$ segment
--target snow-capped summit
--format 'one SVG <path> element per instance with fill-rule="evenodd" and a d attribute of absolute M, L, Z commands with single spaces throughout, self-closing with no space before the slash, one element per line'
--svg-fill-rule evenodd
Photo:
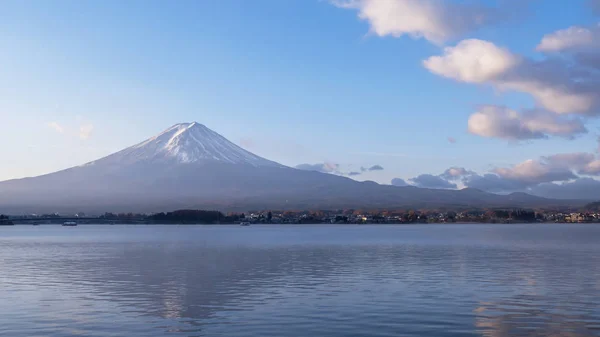
<path fill-rule="evenodd" d="M 204 125 L 196 122 L 176 124 L 158 135 L 110 156 L 88 164 L 98 164 L 102 162 L 112 162 L 121 164 L 142 162 L 179 164 L 213 162 L 250 165 L 256 167 L 266 166 L 271 167 L 282 167 L 278 163 L 265 159 L 247 151 L 236 145 Z"/>

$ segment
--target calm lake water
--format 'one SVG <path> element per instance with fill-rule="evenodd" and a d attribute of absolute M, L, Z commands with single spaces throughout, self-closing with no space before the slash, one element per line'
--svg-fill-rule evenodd
<path fill-rule="evenodd" d="M 50 336 L 278 336 L 494 336 L 600 336 L 600 225 L 447 225 L 391 226 L 80 226 L 72 228 L 57 226 L 26 226 L 0 227 L 0 335 L 13 337 Z"/>

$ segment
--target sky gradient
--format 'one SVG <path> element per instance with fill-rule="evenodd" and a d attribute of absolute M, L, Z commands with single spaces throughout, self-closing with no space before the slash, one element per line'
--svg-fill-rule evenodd
<path fill-rule="evenodd" d="M 0 126 L 0 154 L 5 164 L 0 166 L 0 180 L 44 174 L 92 161 L 151 137 L 176 123 L 198 121 L 254 153 L 289 166 L 321 170 L 386 184 L 404 182 L 424 187 L 447 188 L 475 187 L 497 192 L 536 189 L 539 185 L 593 179 L 600 173 L 598 154 L 600 127 L 600 50 L 599 1 L 324 0 L 116 1 L 0 1 Z"/>

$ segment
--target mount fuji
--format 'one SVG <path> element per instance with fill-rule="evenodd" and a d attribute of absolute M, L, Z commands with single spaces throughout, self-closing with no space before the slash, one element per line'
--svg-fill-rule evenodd
<path fill-rule="evenodd" d="M 371 182 L 358 182 L 348 178 L 324 173 L 294 169 L 266 159 L 245 150 L 203 125 L 195 122 L 174 125 L 158 135 L 114 154 L 80 166 L 41 176 L 0 182 L 0 213 L 31 212 L 85 212 L 89 213 L 116 212 L 154 212 L 185 208 L 195 208 L 245 211 L 249 209 L 329 209 L 353 207 L 360 208 L 442 207 L 505 206 L 523 207 L 558 204 L 552 200 L 530 196 L 502 196 L 469 189 L 460 191 L 438 190 L 382 185 Z"/>

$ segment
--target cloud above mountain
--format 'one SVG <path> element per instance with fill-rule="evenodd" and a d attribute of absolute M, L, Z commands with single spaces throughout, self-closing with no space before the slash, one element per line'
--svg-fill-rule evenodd
<path fill-rule="evenodd" d="M 94 130 L 94 125 L 90 124 L 86 124 L 79 127 L 79 138 L 83 140 L 86 140 L 90 138 Z"/>
<path fill-rule="evenodd" d="M 494 7 L 471 3 L 462 3 L 445 0 L 332 0 L 333 4 L 341 8 L 356 10 L 360 19 L 369 23 L 371 33 L 381 37 L 388 36 L 396 37 L 409 36 L 415 39 L 425 39 L 436 44 L 441 44 L 488 25 L 505 21 L 524 8 L 513 3 L 505 2 L 502 7 Z"/>
<path fill-rule="evenodd" d="M 564 181 L 577 178 L 577 176 L 567 167 L 560 165 L 553 165 L 550 163 L 539 160 L 528 160 L 512 167 L 506 168 L 498 168 L 493 170 L 498 176 L 504 179 L 518 184 L 523 187 L 528 187 L 537 185 L 543 183 L 558 181 Z"/>
<path fill-rule="evenodd" d="M 473 134 L 484 137 L 511 140 L 539 139 L 551 136 L 555 136 L 567 138 L 571 138 L 579 134 L 587 133 L 587 130 L 582 120 L 575 118 L 566 118 L 541 110 L 535 110 L 525 111 L 520 113 L 507 107 L 487 105 L 489 106 L 483 106 L 475 113 L 471 115 L 468 121 L 468 131 Z"/>
<path fill-rule="evenodd" d="M 539 44 L 536 49 L 539 51 L 548 53 L 565 51 L 574 52 L 593 51 L 596 49 L 600 48 L 600 24 L 596 24 L 590 27 L 578 26 L 574 26 L 545 35 Z"/>
<path fill-rule="evenodd" d="M 522 61 L 508 50 L 497 46 L 490 42 L 476 39 L 470 39 L 462 41 L 454 47 L 447 47 L 443 49 L 443 55 L 439 56 L 433 56 L 422 62 L 425 68 L 435 74 L 445 77 L 468 83 L 482 83 L 494 80 L 506 73 Z"/>
<path fill-rule="evenodd" d="M 455 46 L 445 48 L 442 56 L 433 56 L 423 62 L 424 66 L 433 73 L 444 77 L 467 83 L 490 85 L 500 90 L 521 92 L 531 95 L 545 110 L 558 114 L 569 114 L 592 115 L 597 114 L 600 103 L 600 97 L 597 72 L 582 64 L 573 66 L 571 62 L 552 59 L 538 60 L 528 59 L 515 54 L 488 41 L 472 39 L 462 41 Z"/>
<path fill-rule="evenodd" d="M 575 26 L 551 32 L 540 38 L 538 46 L 531 46 L 546 57 L 531 58 L 517 54 L 505 47 L 486 40 L 471 38 L 443 48 L 440 55 L 431 56 L 423 61 L 423 66 L 432 73 L 456 81 L 490 87 L 499 92 L 516 92 L 528 95 L 535 100 L 536 106 L 516 109 L 496 104 L 483 105 L 469 117 L 467 124 L 469 133 L 483 137 L 514 141 L 559 137 L 571 139 L 588 131 L 585 125 L 587 118 L 600 116 L 600 23 L 588 26 Z M 526 11 L 529 1 L 503 1 L 493 7 L 474 2 L 459 2 L 447 0 L 332 0 L 333 4 L 341 8 L 357 11 L 360 19 L 368 23 L 372 34 L 382 37 L 388 36 L 397 38 L 408 36 L 417 39 L 423 38 L 439 46 L 473 32 L 485 26 L 505 21 Z M 599 0 L 590 0 L 589 4 L 595 9 L 600 9 Z"/>
<path fill-rule="evenodd" d="M 443 173 L 439 176 L 447 180 L 456 180 L 465 176 L 467 176 L 473 174 L 474 172 L 464 169 L 466 168 L 460 167 L 452 167 L 448 169 Z"/>
<path fill-rule="evenodd" d="M 563 30 L 560 30 L 545 36 L 537 47 L 537 50 L 546 54 L 550 57 L 560 56 L 579 66 L 579 68 L 585 68 L 591 71 L 593 80 L 598 84 L 600 75 L 598 73 L 600 70 L 600 22 L 590 26 L 573 26 Z"/>
<path fill-rule="evenodd" d="M 433 74 L 454 81 L 494 90 L 499 98 L 494 104 L 472 102 L 477 107 L 466 120 L 467 131 L 473 135 L 513 142 L 558 138 L 572 140 L 594 131 L 588 124 L 600 116 L 600 23 L 572 26 L 548 32 L 530 45 L 537 54 L 517 53 L 503 45 L 479 38 L 460 39 L 486 26 L 504 21 L 523 11 L 527 5 L 527 1 L 499 2 L 495 8 L 478 2 L 465 2 L 438 0 L 338 0 L 332 2 L 339 7 L 356 11 L 359 18 L 369 24 L 371 34 L 381 37 L 424 39 L 441 47 L 440 51 L 422 61 L 423 67 Z M 597 153 L 565 153 L 531 159 L 511 166 L 497 167 L 481 174 L 461 167 L 453 167 L 440 174 L 421 174 L 410 179 L 394 178 L 392 185 L 412 185 L 420 187 L 452 189 L 462 186 L 497 192 L 530 191 L 572 189 L 600 174 L 600 159 Z M 531 101 L 531 106 L 514 106 L 500 103 L 504 96 L 511 96 L 515 93 Z M 588 4 L 600 15 L 600 0 L 587 0 Z M 456 143 L 455 138 L 448 138 L 448 143 Z M 526 4 L 519 8 L 515 3 Z"/>
<path fill-rule="evenodd" d="M 464 186 L 477 188 L 488 191 L 502 191 L 506 192 L 530 189 L 546 183 L 566 182 L 600 174 L 600 158 L 597 158 L 593 153 L 565 153 L 542 157 L 525 161 L 511 167 L 500 168 L 496 168 L 491 171 L 491 176 L 488 174 L 481 176 L 475 174 L 467 177 L 463 180 Z"/>
<path fill-rule="evenodd" d="M 76 137 L 82 140 L 88 140 L 92 136 L 94 129 L 94 125 L 90 123 L 81 124 L 77 127 L 70 126 L 65 126 L 54 121 L 47 124 L 48 127 L 52 129 L 58 133 L 63 134 L 70 137 Z M 76 118 L 80 122 L 81 118 Z M 76 129 L 76 131 L 73 130 Z"/>
<path fill-rule="evenodd" d="M 577 198 L 589 199 L 600 198 L 600 190 L 592 190 L 588 186 L 600 186 L 600 181 L 593 178 L 600 176 L 600 155 L 586 152 L 563 153 L 527 160 L 521 163 L 507 167 L 496 167 L 485 173 L 481 174 L 462 167 L 453 167 L 449 168 L 439 175 L 427 174 L 422 174 L 408 180 L 411 184 L 406 184 L 404 180 L 399 178 L 394 179 L 391 184 L 397 186 L 412 185 L 418 187 L 438 189 L 459 189 L 459 184 L 464 187 L 479 189 L 487 192 L 498 193 L 525 192 L 542 196 L 560 199 L 571 198 L 576 195 L 576 191 L 580 190 L 581 194 Z M 565 193 L 561 196 L 563 189 Z"/>
<path fill-rule="evenodd" d="M 295 166 L 296 169 L 304 170 L 309 171 L 314 171 L 339 175 L 353 177 L 355 177 L 367 172 L 380 171 L 385 169 L 380 165 L 375 165 L 368 167 L 360 167 L 360 171 L 345 171 L 340 164 L 329 162 L 323 162 L 325 163 L 308 164 L 306 163 Z"/>
<path fill-rule="evenodd" d="M 323 162 L 325 163 L 309 164 L 300 164 L 294 167 L 296 168 L 296 169 L 308 171 L 313 171 L 325 173 L 332 173 L 339 174 L 339 169 L 340 165 L 335 163 L 327 162 Z"/>
<path fill-rule="evenodd" d="M 416 177 L 410 179 L 411 184 L 417 187 L 425 188 L 438 189 L 456 189 L 457 185 L 454 183 L 452 183 L 442 177 L 429 174 L 423 174 Z"/>
<path fill-rule="evenodd" d="M 542 139 L 551 136 L 569 138 L 588 132 L 582 118 L 600 115 L 600 42 L 600 24 L 590 27 L 573 27 L 548 34 L 542 38 L 536 50 L 549 55 L 544 59 L 530 59 L 513 53 L 508 49 L 487 41 L 476 39 L 464 40 L 455 45 L 443 49 L 442 55 L 430 57 L 422 62 L 424 67 L 434 74 L 460 82 L 489 86 L 500 92 L 511 91 L 530 95 L 537 103 L 536 108 L 517 110 L 495 105 L 484 105 L 468 119 L 468 132 L 479 136 L 509 140 Z"/>

